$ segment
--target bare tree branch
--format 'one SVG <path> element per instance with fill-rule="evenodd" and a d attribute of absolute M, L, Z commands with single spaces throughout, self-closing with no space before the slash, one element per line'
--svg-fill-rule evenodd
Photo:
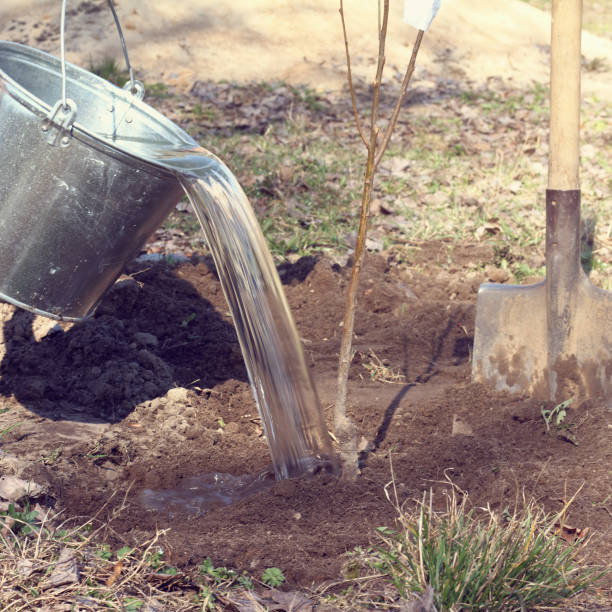
<path fill-rule="evenodd" d="M 343 4 L 343 0 L 340 0 L 340 7 L 339 11 L 341 18 L 344 39 L 347 68 L 347 76 L 351 97 L 354 116 L 357 128 L 360 136 L 366 148 L 369 146 L 362 129 L 357 107 L 351 69 L 351 65 L 348 40 L 344 15 Z"/>
<path fill-rule="evenodd" d="M 389 0 L 383 0 L 382 17 L 379 3 L 379 17 L 377 25 L 379 41 L 377 69 L 373 85 L 373 94 L 368 141 L 363 131 L 359 120 L 351 71 L 349 49 L 343 10 L 343 0 L 339 0 L 346 52 L 349 85 L 357 128 L 368 152 L 363 187 L 359 225 L 353 265 L 347 295 L 347 301 L 343 324 L 338 371 L 336 401 L 334 407 L 334 418 L 335 432 L 341 447 L 341 458 L 343 466 L 343 477 L 347 479 L 355 478 L 359 474 L 358 461 L 357 429 L 346 413 L 348 379 L 350 367 L 353 358 L 352 347 L 359 277 L 366 253 L 365 246 L 375 172 L 382 155 L 387 147 L 398 117 L 402 101 L 414 69 L 417 55 L 423 33 L 419 31 L 410 62 L 403 80 L 398 100 L 380 145 L 377 147 L 379 132 L 378 123 L 382 79 L 385 62 L 385 47 L 388 27 L 389 7 Z"/>
<path fill-rule="evenodd" d="M 378 58 L 376 74 L 374 82 L 374 93 L 371 112 L 371 130 L 373 131 L 376 127 L 377 123 L 380 97 L 383 71 L 386 59 L 385 54 L 385 47 L 388 24 L 389 4 L 389 0 L 384 0 L 382 23 L 379 32 L 379 41 Z"/>
<path fill-rule="evenodd" d="M 354 327 L 358 283 L 365 255 L 365 245 L 375 169 L 376 145 L 378 134 L 377 125 L 382 77 L 385 61 L 385 46 L 388 22 L 389 0 L 384 0 L 384 8 L 381 28 L 379 30 L 379 45 L 377 69 L 374 84 L 374 94 L 371 112 L 370 139 L 367 145 L 368 155 L 362 197 L 360 219 L 353 266 L 349 283 L 340 352 L 337 385 L 337 395 L 334 407 L 334 421 L 336 435 L 341 444 L 341 458 L 343 465 L 343 476 L 349 479 L 358 476 L 357 428 L 346 415 L 346 406 L 348 378 L 352 356 L 352 343 Z"/>
<path fill-rule="evenodd" d="M 414 72 L 416 60 L 424 32 L 423 30 L 419 30 L 413 48 L 411 58 L 404 77 L 397 102 L 377 153 L 375 163 L 375 168 L 377 167 L 388 145 L 396 124 L 399 113 L 411 78 Z"/>

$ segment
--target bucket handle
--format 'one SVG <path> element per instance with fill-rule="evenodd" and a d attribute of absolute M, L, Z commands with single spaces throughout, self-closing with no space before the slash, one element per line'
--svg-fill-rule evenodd
<path fill-rule="evenodd" d="M 66 80 L 65 41 L 65 28 L 66 0 L 62 0 L 62 8 L 60 26 L 61 64 L 62 81 L 61 100 L 61 108 L 65 113 L 69 113 L 73 122 L 76 115 L 77 106 L 75 102 L 67 97 L 66 92 Z M 142 100 L 145 92 L 143 83 L 135 79 L 133 70 L 130 63 L 125 40 L 119 20 L 118 16 L 114 7 L 112 0 L 107 0 L 108 5 L 112 13 L 118 32 L 129 76 L 129 80 L 123 87 L 138 99 Z M 53 116 L 57 113 L 56 105 L 47 118 L 53 122 Z"/>

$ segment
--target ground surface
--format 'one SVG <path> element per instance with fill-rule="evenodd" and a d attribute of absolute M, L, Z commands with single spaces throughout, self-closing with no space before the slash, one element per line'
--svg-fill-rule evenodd
<path fill-rule="evenodd" d="M 313 0 L 296 3 L 289 0 L 182 0 L 159 0 L 149 3 L 138 0 L 121 0 L 116 2 L 132 63 L 138 77 L 147 82 L 161 81 L 186 92 L 199 80 L 284 81 L 295 85 L 307 83 L 318 90 L 339 89 L 346 83 L 345 55 L 337 1 Z M 484 84 L 489 77 L 503 75 L 517 87 L 547 79 L 549 66 L 550 16 L 520 0 L 505 0 L 497 4 L 483 0 L 445 0 L 423 42 L 418 72 L 444 78 L 472 79 Z M 86 0 L 68 4 L 66 47 L 68 60 L 85 67 L 98 64 L 110 56 L 123 64 L 116 30 L 105 0 Z M 5 0 L 0 8 L 0 38 L 21 42 L 58 54 L 59 44 L 59 6 L 55 0 Z M 344 5 L 351 46 L 354 74 L 371 82 L 374 56 L 378 45 L 374 25 L 377 19 L 376 3 L 359 0 L 345 0 Z M 402 21 L 404 1 L 391 2 L 390 28 L 386 54 L 387 78 L 399 79 L 409 58 L 416 31 Z M 582 48 L 585 62 L 608 61 L 612 54 L 612 41 L 584 32 Z M 610 20 L 609 0 L 586 4 L 585 22 L 597 33 L 609 36 Z M 612 85 L 603 74 L 591 74 L 584 77 L 583 90 L 588 94 L 611 95 Z"/>
<path fill-rule="evenodd" d="M 327 476 L 278 483 L 228 507 L 220 505 L 197 517 L 180 506 L 156 511 L 143 505 L 142 490 L 176 488 L 185 478 L 215 474 L 256 475 L 268 468 L 268 455 L 237 344 L 217 278 L 206 261 L 184 263 L 174 269 L 161 264 L 136 269 L 107 296 L 93 319 L 35 340 L 43 321 L 5 305 L 3 311 L 2 391 L 4 398 L 0 429 L 16 421 L 19 425 L 3 437 L 3 466 L 13 462 L 20 473 L 46 483 L 50 498 L 73 515 L 94 515 L 113 492 L 128 496 L 129 508 L 111 524 L 119 540 L 134 544 L 158 528 L 171 528 L 161 542 L 174 564 L 198 564 L 208 555 L 216 563 L 256 572 L 268 566 L 282 567 L 291 583 L 304 586 L 341 576 L 346 551 L 369 542 L 376 526 L 393 524 L 394 510 L 385 498 L 384 485 L 391 480 L 390 456 L 401 501 L 419 498 L 431 487 L 440 491 L 447 477 L 467 493 L 475 506 L 512 507 L 519 495 L 533 496 L 549 510 L 560 510 L 564 499 L 583 487 L 567 518 L 568 524 L 598 532 L 591 549 L 593 558 L 603 562 L 611 552 L 610 407 L 596 399 L 570 408 L 566 422 L 572 429 L 546 432 L 541 402 L 499 395 L 470 381 L 470 360 L 476 291 L 480 282 L 500 274 L 490 247 L 432 243 L 405 250 L 401 267 L 378 255 L 370 256 L 362 285 L 349 398 L 351 416 L 373 448 L 363 456 L 363 475 L 352 484 Z M 287 294 L 325 407 L 333 397 L 346 271 L 325 261 L 305 260 L 281 268 Z M 376 364 L 379 376 L 397 374 L 393 383 L 371 379 Z M 479 262 L 487 272 L 475 272 L 469 263 Z"/>
<path fill-rule="evenodd" d="M 265 567 L 281 567 L 293 587 L 319 587 L 344 576 L 345 552 L 375 541 L 375 527 L 393 524 L 395 511 L 384 495 L 392 467 L 400 500 L 410 505 L 432 487 L 441 506 L 450 480 L 468 495 L 473 505 L 511 510 L 523 494 L 555 512 L 581 487 L 566 523 L 594 534 L 588 560 L 606 564 L 612 555 L 612 405 L 598 398 L 571 405 L 561 427 L 546 426 L 542 411 L 554 407 L 543 402 L 499 394 L 469 381 L 476 295 L 480 282 L 528 282 L 544 265 L 542 197 L 546 168 L 546 16 L 521 3 L 508 4 L 521 18 L 505 18 L 505 31 L 472 27 L 487 3 L 447 1 L 426 43 L 409 102 L 377 182 L 371 249 L 362 283 L 349 392 L 350 415 L 369 444 L 357 482 L 345 483 L 328 474 L 276 484 L 266 479 L 268 453 L 232 324 L 216 274 L 193 230 L 193 218 L 159 232 L 146 248 L 147 253 L 194 255 L 174 266 L 151 259 L 132 263 L 88 322 L 61 326 L 0 303 L 0 472 L 33 478 L 47 487 L 42 501 L 72 516 L 107 518 L 127 495 L 128 507 L 111 522 L 113 547 L 147 541 L 157 528 L 168 529 L 161 541 L 169 562 L 188 569 L 206 559 L 259 576 Z M 305 26 L 312 56 L 270 33 L 282 30 L 279 19 L 299 22 L 290 10 L 270 12 L 269 2 L 250 3 L 268 17 L 258 20 L 245 9 L 240 37 L 220 2 L 197 22 L 185 2 L 183 20 L 166 40 L 149 29 L 161 20 L 129 0 L 117 4 L 129 35 L 140 36 L 133 53 L 137 64 L 147 66 L 147 80 L 169 84 L 170 98 L 148 100 L 225 158 L 248 192 L 269 238 L 319 392 L 330 428 L 340 330 L 347 277 L 346 254 L 354 228 L 362 159 L 352 152 L 358 142 L 346 96 L 318 97 L 282 86 L 207 83 L 221 78 L 270 79 L 340 88 L 344 77 L 339 32 L 324 34 L 339 44 L 333 62 Z M 586 203 L 596 218 L 594 282 L 609 290 L 612 247 L 609 107 L 591 100 L 585 110 L 582 177 Z M 3 37 L 57 51 L 56 3 L 41 2 L 25 16 L 22 0 L 9 0 L 0 9 Z M 101 2 L 81 2 L 71 16 L 78 28 L 67 50 L 83 66 L 107 54 L 113 23 L 97 31 Z M 168 489 L 182 488 L 180 495 L 210 494 L 215 475 L 226 484 L 232 476 L 264 477 L 231 506 L 208 504 L 205 512 L 190 512 L 186 505 L 164 506 Z M 586 39 L 586 91 L 605 96 L 611 69 L 596 58 L 609 57 L 608 41 Z M 354 7 L 353 32 L 358 45 L 371 21 Z M 354 56 L 359 77 L 371 70 L 371 52 L 359 47 Z M 318 2 L 299 4 L 317 23 L 332 27 Z M 246 52 L 261 59 L 261 64 L 227 59 Z M 357 89 L 362 112 L 370 92 L 362 85 Z M 167 10 L 169 3 L 159 1 L 149 10 Z M 499 74 L 512 78 L 504 83 L 486 77 Z M 534 89 L 514 89 L 537 78 Z M 387 111 L 395 103 L 391 94 L 382 104 Z M 410 36 L 407 29 L 399 35 L 400 48 Z"/>

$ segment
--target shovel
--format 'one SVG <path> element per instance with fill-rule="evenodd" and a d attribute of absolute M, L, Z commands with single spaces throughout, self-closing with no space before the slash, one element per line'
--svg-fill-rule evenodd
<path fill-rule="evenodd" d="M 546 194 L 546 281 L 526 286 L 483 283 L 478 294 L 472 369 L 472 380 L 493 385 L 500 391 L 526 394 L 539 399 L 562 401 L 571 397 L 581 399 L 600 396 L 612 399 L 612 293 L 597 288 L 589 281 L 580 264 L 580 214 L 579 161 L 581 36 L 582 0 L 552 0 L 550 145 L 548 187 Z"/>

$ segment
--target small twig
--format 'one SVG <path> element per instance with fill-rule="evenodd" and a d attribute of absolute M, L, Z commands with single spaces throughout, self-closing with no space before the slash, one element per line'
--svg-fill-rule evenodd
<path fill-rule="evenodd" d="M 356 305 L 356 296 L 360 273 L 365 253 L 365 244 L 375 168 L 374 164 L 378 131 L 377 124 L 381 79 L 385 60 L 384 56 L 385 42 L 388 22 L 389 0 L 385 0 L 382 26 L 379 32 L 379 52 L 377 68 L 374 84 L 374 96 L 371 112 L 370 141 L 367 146 L 368 154 L 362 197 L 360 218 L 353 266 L 349 283 L 340 353 L 340 360 L 338 372 L 338 390 L 334 413 L 334 419 L 336 426 L 336 434 L 343 444 L 347 444 L 350 439 L 356 436 L 356 428 L 347 420 L 346 411 L 347 383 L 352 354 L 351 353 Z"/>
<path fill-rule="evenodd" d="M 397 102 L 381 143 L 376 156 L 375 169 L 381 160 L 388 145 L 397 121 L 409 82 L 414 72 L 417 57 L 421 42 L 424 34 L 424 30 L 419 30 L 413 48 L 411 58 L 402 82 Z"/>
<path fill-rule="evenodd" d="M 351 69 L 351 65 L 348 40 L 344 15 L 343 4 L 343 0 L 340 0 L 340 7 L 339 11 L 341 18 L 343 33 L 345 48 L 347 67 L 347 76 L 351 97 L 353 112 L 357 128 L 360 136 L 367 149 L 369 146 L 362 129 L 357 107 Z"/>
<path fill-rule="evenodd" d="M 371 135 L 375 135 L 374 145 L 370 152 L 375 155 L 376 151 L 376 145 L 378 134 L 377 124 L 382 81 L 382 76 L 386 60 L 385 53 L 386 38 L 388 25 L 389 4 L 389 0 L 384 0 L 383 14 L 382 21 L 382 25 L 379 30 L 379 44 L 377 68 L 374 84 L 374 95 L 371 112 Z M 375 171 L 375 164 L 373 169 Z"/>
<path fill-rule="evenodd" d="M 314 591 L 316 595 L 320 596 L 324 594 L 325 592 L 331 588 L 336 587 L 342 584 L 362 582 L 377 579 L 387 575 L 383 573 L 378 573 L 380 574 L 376 574 L 353 578 L 344 579 L 333 581 L 325 585 Z"/>
<path fill-rule="evenodd" d="M 133 577 L 135 577 L 142 568 L 145 563 L 147 563 L 147 556 L 150 551 L 157 542 L 161 536 L 163 536 L 169 529 L 161 530 L 157 529 L 155 534 L 148 542 L 144 542 L 138 547 L 140 548 L 146 544 L 146 547 L 141 554 L 136 566 L 129 571 L 120 582 L 117 583 L 117 589 L 119 590 L 131 581 Z"/>
<path fill-rule="evenodd" d="M 38 560 L 40 552 L 41 538 L 44 532 L 43 531 L 48 520 L 51 510 L 52 509 L 48 508 L 45 514 L 40 523 L 40 526 L 38 530 L 37 535 L 34 553 L 33 558 Z"/>

